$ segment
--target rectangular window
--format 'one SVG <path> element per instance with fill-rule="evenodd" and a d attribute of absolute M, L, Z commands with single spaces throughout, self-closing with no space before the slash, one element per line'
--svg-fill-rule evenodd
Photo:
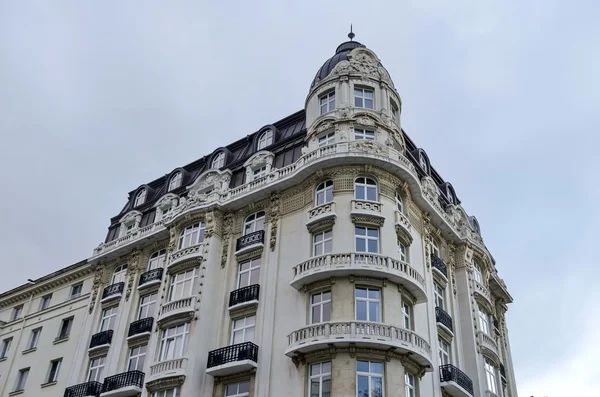
<path fill-rule="evenodd" d="M 311 295 L 311 312 L 310 323 L 312 324 L 330 321 L 331 317 L 331 291 L 326 291 L 317 293 Z"/>
<path fill-rule="evenodd" d="M 481 329 L 485 334 L 489 335 L 490 333 L 489 321 L 489 317 L 486 311 L 479 307 L 478 311 L 479 313 L 479 320 Z"/>
<path fill-rule="evenodd" d="M 68 318 L 64 319 L 63 318 L 57 339 L 58 340 L 60 340 L 65 339 L 69 337 L 71 328 L 73 321 L 73 317 Z"/>
<path fill-rule="evenodd" d="M 204 239 L 205 227 L 205 222 L 201 222 L 190 226 L 186 227 L 180 236 L 179 241 L 178 249 L 182 249 L 185 248 L 202 243 Z"/>
<path fill-rule="evenodd" d="M 397 244 L 398 251 L 400 260 L 403 262 L 407 262 L 407 249 L 405 245 L 402 242 L 398 241 Z"/>
<path fill-rule="evenodd" d="M 10 338 L 4 339 L 0 348 L 0 358 L 4 358 L 7 357 L 8 352 L 9 352 L 12 341 L 13 338 L 11 336 Z"/>
<path fill-rule="evenodd" d="M 59 372 L 62 364 L 62 358 L 57 359 L 50 362 L 50 365 L 47 380 L 46 382 L 49 383 L 56 382 L 58 379 Z"/>
<path fill-rule="evenodd" d="M 198 275 L 198 268 L 195 268 L 172 276 L 169 294 L 169 301 L 172 301 L 192 296 L 195 281 Z"/>
<path fill-rule="evenodd" d="M 434 299 L 436 307 L 440 307 L 443 310 L 445 310 L 445 290 L 441 285 L 434 281 L 433 286 L 434 284 Z"/>
<path fill-rule="evenodd" d="M 486 374 L 487 386 L 488 390 L 494 393 L 495 394 L 497 393 L 496 374 L 496 369 L 494 365 L 487 359 L 485 359 L 485 366 Z"/>
<path fill-rule="evenodd" d="M 357 321 L 362 321 L 381 322 L 381 292 L 379 289 L 362 287 L 355 287 L 355 316 Z"/>
<path fill-rule="evenodd" d="M 23 305 L 18 305 L 13 308 L 12 320 L 15 320 L 21 318 L 23 313 Z"/>
<path fill-rule="evenodd" d="M 335 110 L 335 91 L 332 91 L 328 93 L 319 97 L 321 115 L 329 112 Z"/>
<path fill-rule="evenodd" d="M 473 264 L 473 277 L 476 282 L 483 285 L 483 277 L 480 266 L 475 262 Z"/>
<path fill-rule="evenodd" d="M 390 99 L 390 106 L 393 120 L 396 122 L 399 122 L 400 116 L 399 108 L 398 107 L 394 101 Z"/>
<path fill-rule="evenodd" d="M 163 361 L 172 359 L 182 357 L 187 350 L 187 346 L 189 335 L 189 331 L 190 323 L 185 324 L 166 329 L 162 333 L 159 357 L 159 361 Z"/>
<path fill-rule="evenodd" d="M 333 132 L 323 135 L 318 138 L 318 146 L 321 147 L 329 145 L 335 143 L 335 132 Z"/>
<path fill-rule="evenodd" d="M 409 372 L 405 372 L 405 396 L 408 397 L 415 397 L 416 395 L 416 386 L 415 379 L 414 375 L 410 374 Z"/>
<path fill-rule="evenodd" d="M 143 373 L 145 360 L 147 349 L 147 345 L 140 345 L 130 349 L 129 356 L 128 367 L 128 371 L 142 371 Z"/>
<path fill-rule="evenodd" d="M 50 306 L 52 295 L 53 294 L 49 294 L 42 297 L 40 305 L 40 311 L 43 310 L 47 309 Z"/>
<path fill-rule="evenodd" d="M 79 283 L 72 286 L 69 299 L 74 299 L 80 296 L 82 292 L 83 283 Z"/>
<path fill-rule="evenodd" d="M 384 393 L 383 388 L 383 362 L 362 361 L 358 360 L 357 363 L 357 397 L 383 397 Z"/>
<path fill-rule="evenodd" d="M 232 384 L 228 384 L 225 389 L 225 397 L 245 397 L 249 396 L 250 386 L 250 381 L 246 381 Z"/>
<path fill-rule="evenodd" d="M 436 255 L 434 256 L 440 257 L 440 254 L 438 246 L 436 245 L 434 241 L 431 241 L 429 245 L 430 253 L 432 255 Z"/>
<path fill-rule="evenodd" d="M 332 229 L 327 231 L 320 232 L 313 234 L 313 256 L 316 256 L 328 254 L 332 252 Z"/>
<path fill-rule="evenodd" d="M 260 276 L 260 271 L 261 259 L 257 258 L 252 260 L 245 262 L 239 264 L 237 289 L 240 288 L 252 285 L 259 284 Z"/>
<path fill-rule="evenodd" d="M 181 396 L 179 387 L 175 388 L 158 391 L 151 394 L 152 397 L 179 397 Z"/>
<path fill-rule="evenodd" d="M 371 130 L 359 129 L 354 128 L 354 136 L 355 140 L 375 140 L 375 132 Z"/>
<path fill-rule="evenodd" d="M 267 170 L 266 166 L 264 166 L 253 170 L 253 180 L 255 180 L 266 175 L 267 174 Z"/>
<path fill-rule="evenodd" d="M 309 375 L 309 397 L 329 397 L 331 392 L 331 362 L 324 362 L 320 363 L 310 364 Z"/>
<path fill-rule="evenodd" d="M 374 91 L 370 89 L 362 88 L 354 88 L 354 95 L 355 107 L 365 108 L 372 109 L 374 108 Z"/>
<path fill-rule="evenodd" d="M 90 360 L 88 374 L 88 381 L 102 382 L 103 378 L 103 372 L 106 360 L 106 356 L 102 356 Z"/>
<path fill-rule="evenodd" d="M 33 330 L 32 330 L 29 342 L 28 349 L 32 349 L 37 348 L 42 329 L 41 327 Z"/>
<path fill-rule="evenodd" d="M 149 271 L 155 269 L 160 268 L 164 268 L 165 264 L 166 252 L 166 250 L 161 250 L 154 253 L 153 253 L 148 262 L 147 270 Z M 163 209 L 163 219 L 166 214 Z M 171 207 L 169 207 L 169 212 L 171 209 Z"/>
<path fill-rule="evenodd" d="M 99 331 L 113 330 L 115 325 L 118 310 L 118 306 L 112 306 L 114 307 L 104 309 L 102 312 L 100 327 Z"/>
<path fill-rule="evenodd" d="M 370 227 L 359 226 L 355 226 L 355 238 L 356 252 L 378 253 L 379 249 L 379 229 Z"/>
<path fill-rule="evenodd" d="M 403 324 L 404 328 L 413 330 L 412 321 L 412 308 L 408 303 L 404 302 L 402 304 L 402 310 Z"/>
<path fill-rule="evenodd" d="M 450 344 L 443 339 L 442 338 L 438 338 L 439 352 L 439 356 L 441 365 L 444 365 L 451 364 L 451 349 Z"/>
<path fill-rule="evenodd" d="M 30 368 L 27 368 L 19 370 L 19 372 L 16 385 L 14 391 L 20 391 L 25 389 L 26 384 Z"/>
<path fill-rule="evenodd" d="M 157 294 L 156 292 L 141 297 L 140 300 L 138 314 L 138 320 L 146 318 L 153 317 L 155 311 L 157 298 Z"/>
<path fill-rule="evenodd" d="M 246 342 L 253 342 L 255 333 L 255 324 L 256 320 L 255 315 L 235 319 L 232 324 L 231 344 L 236 344 Z"/>

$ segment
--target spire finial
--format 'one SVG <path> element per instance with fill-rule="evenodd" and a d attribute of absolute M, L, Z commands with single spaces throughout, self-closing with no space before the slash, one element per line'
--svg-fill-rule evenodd
<path fill-rule="evenodd" d="M 351 23 L 351 27 L 350 32 L 348 35 L 348 36 L 350 39 L 351 42 L 355 36 L 355 35 L 352 30 L 353 30 L 352 25 Z"/>

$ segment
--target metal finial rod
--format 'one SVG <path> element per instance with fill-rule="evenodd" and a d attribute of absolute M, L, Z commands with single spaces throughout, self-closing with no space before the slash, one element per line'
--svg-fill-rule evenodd
<path fill-rule="evenodd" d="M 351 27 L 350 32 L 348 35 L 348 36 L 350 39 L 351 42 L 355 36 L 354 32 L 353 34 L 353 28 L 351 23 Z"/>

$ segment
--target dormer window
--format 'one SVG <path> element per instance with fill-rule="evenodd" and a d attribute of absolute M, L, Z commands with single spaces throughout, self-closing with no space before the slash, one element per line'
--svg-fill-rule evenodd
<path fill-rule="evenodd" d="M 172 176 L 169 183 L 168 190 L 169 191 L 173 190 L 181 186 L 182 178 L 182 173 L 180 172 L 178 172 Z"/>
<path fill-rule="evenodd" d="M 260 150 L 272 144 L 273 142 L 273 130 L 269 130 L 262 133 L 258 141 L 257 150 Z"/>
<path fill-rule="evenodd" d="M 134 207 L 136 207 L 145 203 L 146 199 L 146 194 L 147 194 L 145 189 L 142 189 L 137 195 L 134 202 Z"/>
<path fill-rule="evenodd" d="M 422 169 L 426 172 L 428 172 L 427 162 L 424 155 L 421 153 L 419 153 L 419 163 Z"/>
<path fill-rule="evenodd" d="M 447 193 L 448 202 L 451 204 L 455 204 L 454 198 L 450 190 L 448 188 Z"/>
<path fill-rule="evenodd" d="M 267 168 L 268 167 L 264 166 L 253 170 L 253 180 L 255 180 L 266 175 L 267 173 Z"/>
<path fill-rule="evenodd" d="M 375 108 L 374 107 L 374 92 L 372 89 L 362 88 L 354 88 L 354 103 L 355 107 L 371 109 Z"/>
<path fill-rule="evenodd" d="M 225 162 L 225 155 L 223 152 L 219 152 L 214 158 L 212 162 L 212 166 L 211 168 L 215 169 L 219 169 L 223 167 Z"/>
<path fill-rule="evenodd" d="M 332 111 L 335 110 L 335 91 L 332 91 L 319 97 L 321 115 Z"/>
<path fill-rule="evenodd" d="M 375 131 L 363 129 L 356 129 L 355 128 L 354 133 L 355 140 L 375 140 Z"/>

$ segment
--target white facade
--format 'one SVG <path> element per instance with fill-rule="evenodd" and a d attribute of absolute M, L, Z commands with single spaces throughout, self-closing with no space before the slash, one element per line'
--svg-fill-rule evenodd
<path fill-rule="evenodd" d="M 173 397 L 186 396 L 387 396 L 481 396 L 518 397 L 504 313 L 511 298 L 480 235 L 478 223 L 464 212 L 452 188 L 438 183 L 427 158 L 410 153 L 400 123 L 401 100 L 390 77 L 374 53 L 352 41 L 346 55 L 324 78 L 316 79 L 306 100 L 306 143 L 299 160 L 278 168 L 269 149 L 277 134 L 259 135 L 257 152 L 244 162 L 246 183 L 231 188 L 231 170 L 218 170 L 226 164 L 226 154 L 216 152 L 211 165 L 179 194 L 168 192 L 156 204 L 156 222 L 141 226 L 142 212 L 133 209 L 121 218 L 118 237 L 96 248 L 88 263 L 0 296 L 0 341 L 12 337 L 14 342 L 0 365 L 0 394 L 39 395 L 77 397 L 88 395 Z M 59 344 L 52 341 L 64 316 L 74 316 L 70 339 Z M 50 361 L 62 357 L 63 363 L 56 382 L 47 383 Z M 31 331 L 42 326 L 37 350 L 27 351 Z M 72 284 L 83 281 L 82 297 L 66 300 Z M 40 299 L 51 291 L 57 302 L 40 312 Z M 23 304 L 24 319 L 11 320 L 15 306 Z M 151 197 L 136 193 L 135 208 Z M 177 182 L 164 182 L 175 192 L 183 177 L 180 173 Z M 26 367 L 31 369 L 25 383 L 18 381 Z"/>

